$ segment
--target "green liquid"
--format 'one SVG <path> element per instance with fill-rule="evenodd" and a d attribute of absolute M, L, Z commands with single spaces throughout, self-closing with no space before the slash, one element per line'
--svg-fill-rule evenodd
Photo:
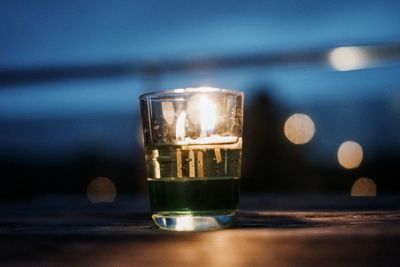
<path fill-rule="evenodd" d="M 175 146 L 170 145 L 155 147 L 146 150 L 146 164 L 151 208 L 153 212 L 168 214 L 215 214 L 227 212 L 232 212 L 238 209 L 240 186 L 241 158 L 241 149 L 231 149 L 226 146 L 220 146 L 216 145 L 213 149 L 192 146 L 190 150 Z"/>
<path fill-rule="evenodd" d="M 164 179 L 148 179 L 151 207 L 154 212 L 176 213 L 213 213 L 234 211 L 238 209 L 240 185 L 240 179 L 231 177 L 223 177 L 219 178 L 208 179 L 204 178 Z"/>

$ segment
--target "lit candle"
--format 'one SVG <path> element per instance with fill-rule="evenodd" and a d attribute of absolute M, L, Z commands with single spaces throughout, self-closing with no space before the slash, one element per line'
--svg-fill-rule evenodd
<path fill-rule="evenodd" d="M 205 96 L 202 96 L 198 101 L 197 110 L 200 118 L 200 124 L 201 130 L 199 138 L 193 139 L 189 137 L 185 137 L 185 128 L 186 112 L 183 112 L 179 115 L 176 126 L 176 144 L 186 146 L 187 149 L 190 145 L 197 145 L 220 144 L 237 143 L 239 140 L 239 138 L 235 136 L 223 136 L 212 134 L 215 130 L 215 126 L 217 122 L 217 111 L 214 103 Z"/>
<path fill-rule="evenodd" d="M 205 96 L 201 96 L 197 101 L 198 101 L 196 109 L 198 115 L 200 127 L 200 137 L 194 139 L 186 136 L 185 124 L 186 124 L 187 115 L 185 111 L 181 112 L 178 117 L 176 123 L 176 144 L 181 146 L 177 151 L 177 177 L 182 177 L 182 156 L 184 151 L 188 151 L 188 177 L 196 177 L 195 170 L 195 163 L 197 166 L 197 177 L 203 177 L 204 173 L 203 150 L 211 149 L 214 150 L 215 160 L 219 165 L 222 161 L 221 149 L 241 149 L 242 141 L 240 137 L 232 136 L 221 136 L 214 133 L 218 117 L 216 108 L 213 102 Z M 195 154 L 193 150 L 200 150 Z"/>

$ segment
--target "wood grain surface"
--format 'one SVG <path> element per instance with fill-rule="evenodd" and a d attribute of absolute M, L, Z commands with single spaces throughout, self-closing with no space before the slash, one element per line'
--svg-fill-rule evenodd
<path fill-rule="evenodd" d="M 7 266 L 399 266 L 400 244 L 400 221 L 399 200 L 397 196 L 357 200 L 341 196 L 243 196 L 243 206 L 234 228 L 215 231 L 193 233 L 181 232 L 168 232 L 159 230 L 151 223 L 146 197 L 123 198 L 113 204 L 104 205 L 82 204 L 79 198 L 63 198 L 52 196 L 36 201 L 0 205 L 0 266 Z"/>

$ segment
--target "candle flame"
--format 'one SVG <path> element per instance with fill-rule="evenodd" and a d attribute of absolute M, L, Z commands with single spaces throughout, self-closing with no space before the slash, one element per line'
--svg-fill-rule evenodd
<path fill-rule="evenodd" d="M 186 112 L 182 112 L 178 117 L 176 125 L 176 140 L 179 141 L 183 141 L 185 137 L 185 126 L 186 116 Z"/>
<path fill-rule="evenodd" d="M 200 98 L 198 106 L 199 111 L 200 115 L 201 133 L 201 136 L 206 136 L 208 131 L 209 132 L 213 132 L 214 130 L 217 118 L 216 109 L 214 103 L 204 96 Z"/>

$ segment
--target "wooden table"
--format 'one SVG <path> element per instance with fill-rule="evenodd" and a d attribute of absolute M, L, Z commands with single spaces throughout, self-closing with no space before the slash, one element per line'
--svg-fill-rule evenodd
<path fill-rule="evenodd" d="M 353 198 L 337 195 L 254 195 L 242 197 L 240 213 L 235 228 L 216 231 L 193 233 L 181 233 L 161 231 L 155 228 L 150 219 L 146 196 L 120 197 L 112 204 L 89 204 L 83 196 L 71 197 L 48 196 L 22 203 L 0 204 L 0 266 L 7 266 L 400 266 L 400 196 L 379 196 L 375 198 Z"/>

